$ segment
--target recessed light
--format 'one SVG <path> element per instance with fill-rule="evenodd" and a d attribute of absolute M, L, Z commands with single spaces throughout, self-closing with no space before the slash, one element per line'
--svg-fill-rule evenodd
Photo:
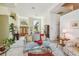
<path fill-rule="evenodd" d="M 35 9 L 35 7 L 32 7 L 32 9 Z"/>

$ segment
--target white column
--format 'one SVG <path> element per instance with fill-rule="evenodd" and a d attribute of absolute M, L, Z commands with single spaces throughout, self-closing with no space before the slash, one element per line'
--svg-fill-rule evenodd
<path fill-rule="evenodd" d="M 57 39 L 58 31 L 58 24 L 60 19 L 60 15 L 54 13 L 50 13 L 50 40 L 54 40 Z"/>

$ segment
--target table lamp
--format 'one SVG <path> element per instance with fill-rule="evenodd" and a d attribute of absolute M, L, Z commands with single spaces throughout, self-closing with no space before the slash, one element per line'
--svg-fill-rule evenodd
<path fill-rule="evenodd" d="M 65 34 L 67 33 L 67 29 L 63 29 L 63 34 L 65 39 L 66 38 Z"/>

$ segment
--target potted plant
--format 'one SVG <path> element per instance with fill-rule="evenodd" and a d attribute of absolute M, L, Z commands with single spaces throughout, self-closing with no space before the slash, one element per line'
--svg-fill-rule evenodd
<path fill-rule="evenodd" d="M 9 27 L 9 31 L 13 37 L 12 40 L 15 41 L 14 35 L 15 31 L 14 28 L 14 24 L 12 22 Z"/>
<path fill-rule="evenodd" d="M 5 47 L 2 43 L 0 46 L 0 51 L 4 51 L 5 49 Z"/>
<path fill-rule="evenodd" d="M 5 50 L 5 46 L 3 40 L 0 42 L 0 51 L 4 51 Z"/>

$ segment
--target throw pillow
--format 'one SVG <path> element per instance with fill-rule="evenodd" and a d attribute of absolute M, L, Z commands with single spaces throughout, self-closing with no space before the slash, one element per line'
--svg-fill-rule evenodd
<path fill-rule="evenodd" d="M 43 43 L 42 40 L 34 41 L 38 44 L 41 45 Z"/>

